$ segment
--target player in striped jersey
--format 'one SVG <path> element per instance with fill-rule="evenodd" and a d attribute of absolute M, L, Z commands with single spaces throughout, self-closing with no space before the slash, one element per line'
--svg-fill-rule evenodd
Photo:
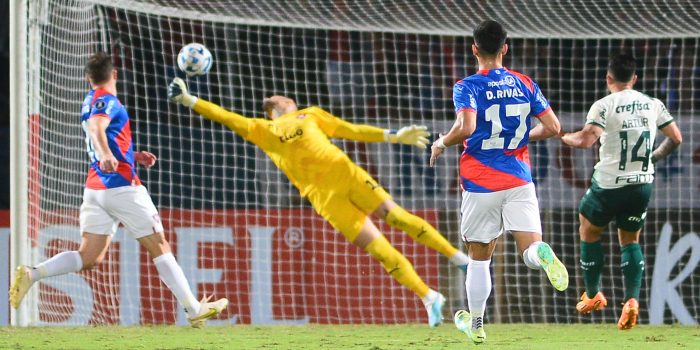
<path fill-rule="evenodd" d="M 529 140 L 541 140 L 558 134 L 560 129 L 558 120 L 536 83 L 526 76 L 503 67 L 502 60 L 508 49 L 505 29 L 497 22 L 489 20 L 482 23 L 475 29 L 472 50 L 479 63 L 479 72 L 457 82 L 453 89 L 455 110 L 457 117 L 455 124 L 447 134 L 436 140 L 432 148 L 431 167 L 447 147 L 464 142 L 465 149 L 460 158 L 460 181 L 463 191 L 461 215 L 461 235 L 466 244 L 471 260 L 467 272 L 466 283 L 469 311 L 461 310 L 455 314 L 455 325 L 476 343 L 485 341 L 483 318 L 487 299 L 491 291 L 490 263 L 497 239 L 505 231 L 510 232 L 526 265 L 531 269 L 544 270 L 553 286 L 561 291 L 568 287 L 568 272 L 549 246 L 543 242 L 538 204 L 532 179 L 527 145 Z M 540 125 L 531 127 L 533 117 L 539 119 Z"/>
<path fill-rule="evenodd" d="M 119 223 L 123 224 L 127 232 L 138 241 L 150 254 L 162 281 L 173 293 L 186 311 L 188 320 L 193 327 L 201 327 L 206 320 L 221 313 L 229 303 L 225 297 L 211 303 L 206 296 L 201 301 L 197 301 L 190 288 L 184 273 L 172 254 L 170 246 L 164 235 L 159 215 L 146 189 L 141 183 L 136 173 L 135 162 L 148 168 L 155 164 L 156 156 L 148 152 L 134 152 L 129 117 L 126 109 L 116 96 L 117 73 L 108 55 L 100 52 L 90 57 L 86 63 L 85 74 L 91 88 L 83 102 L 81 119 L 90 163 L 80 213 L 80 229 L 82 233 L 82 241 L 78 250 L 62 252 L 32 268 L 23 265 L 18 267 L 9 293 L 11 306 L 17 308 L 33 283 L 45 278 L 91 269 L 102 261 Z"/>
<path fill-rule="evenodd" d="M 630 329 L 636 325 L 639 308 L 638 300 L 644 268 L 644 260 L 639 240 L 652 190 L 652 183 L 654 179 L 654 163 L 666 156 L 682 143 L 682 134 L 662 102 L 633 89 L 637 79 L 635 72 L 636 66 L 634 57 L 628 54 L 617 54 L 610 59 L 606 79 L 610 95 L 595 102 L 589 110 L 584 128 L 578 132 L 566 134 L 561 138 L 564 143 L 575 147 L 590 148 L 600 139 L 600 160 L 596 165 L 590 187 L 582 199 L 579 208 L 581 249 L 580 264 L 584 279 L 585 289 L 576 308 L 581 314 L 604 308 L 608 302 L 599 288 L 604 259 L 604 250 L 601 244 L 601 236 L 610 221 L 615 220 L 618 228 L 618 236 L 621 247 L 621 265 L 625 288 L 625 301 L 618 325 L 619 329 Z M 652 152 L 658 128 L 667 138 Z"/>

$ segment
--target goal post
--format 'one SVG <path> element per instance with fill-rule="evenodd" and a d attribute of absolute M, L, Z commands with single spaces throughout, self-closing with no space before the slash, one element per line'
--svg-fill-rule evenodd
<path fill-rule="evenodd" d="M 700 133 L 700 21 L 693 1 L 573 1 L 567 2 L 523 1 L 474 3 L 465 1 L 323 1 L 49 0 L 12 2 L 12 269 L 18 264 L 35 264 L 61 251 L 77 249 L 80 239 L 78 215 L 88 164 L 79 117 L 81 103 L 89 88 L 82 73 L 85 59 L 98 50 L 110 53 L 118 71 L 118 96 L 130 115 L 135 150 L 150 150 L 160 158 L 153 169 L 136 168 L 159 210 L 167 236 L 195 294 L 230 298 L 232 304 L 215 324 L 272 324 L 339 323 L 388 324 L 426 321 L 421 301 L 386 275 L 381 266 L 335 231 L 311 207 L 262 151 L 224 128 L 166 100 L 167 84 L 181 74 L 174 63 L 177 52 L 188 42 L 202 42 L 212 53 L 215 61 L 208 76 L 186 79 L 192 93 L 246 116 L 262 118 L 261 99 L 272 94 L 290 95 L 303 107 L 316 104 L 349 121 L 394 129 L 411 124 L 428 125 L 432 140 L 455 122 L 451 92 L 454 82 L 477 71 L 470 34 L 481 19 L 492 18 L 504 23 L 509 35 L 505 66 L 533 77 L 568 131 L 582 128 L 589 105 L 606 94 L 605 73 L 609 54 L 629 49 L 638 57 L 639 90 L 662 100 L 676 118 L 686 139 L 680 150 L 658 164 L 654 195 L 641 241 L 648 263 L 641 298 L 643 323 L 700 322 L 700 258 L 699 217 Z M 574 305 L 584 286 L 578 267 L 577 204 L 588 185 L 597 153 L 562 146 L 558 140 L 531 143 L 529 152 L 540 204 L 544 236 L 571 271 L 570 290 L 558 294 L 548 284 L 545 276 L 526 269 L 509 235 L 504 235 L 493 261 L 494 293 L 489 300 L 487 322 L 540 322 L 563 323 L 616 322 L 623 291 L 615 229 L 612 224 L 604 239 L 607 254 L 603 285 L 611 306 L 593 317 L 576 315 Z M 160 280 L 148 254 L 120 228 L 103 263 L 95 270 L 41 280 L 11 322 L 16 325 L 155 324 L 186 324 L 183 310 Z M 435 225 L 452 244 L 463 249 L 459 236 L 458 149 L 451 147 L 434 168 L 427 167 L 428 152 L 405 146 L 333 141 L 366 170 L 403 206 Z M 382 223 L 379 230 L 411 261 L 427 284 L 447 295 L 446 318 L 465 305 L 464 275 L 448 260 Z"/>
<path fill-rule="evenodd" d="M 10 109 L 11 137 L 10 146 L 11 162 L 10 166 L 11 206 L 11 252 L 9 260 L 9 268 L 13 273 L 17 266 L 26 262 L 29 257 L 27 236 L 28 228 L 27 222 L 28 194 L 28 157 L 27 146 L 28 132 L 27 57 L 27 1 L 15 1 L 10 4 L 10 89 L 11 97 Z M 11 309 L 11 320 L 14 325 L 25 326 L 29 324 L 29 317 L 28 308 L 15 311 Z"/>

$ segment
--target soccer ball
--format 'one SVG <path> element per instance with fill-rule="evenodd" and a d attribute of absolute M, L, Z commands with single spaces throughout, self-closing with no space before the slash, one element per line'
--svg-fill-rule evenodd
<path fill-rule="evenodd" d="M 211 68 L 213 61 L 211 53 L 204 45 L 197 43 L 190 43 L 182 48 L 178 54 L 177 60 L 178 66 L 188 76 L 198 76 L 207 74 Z"/>

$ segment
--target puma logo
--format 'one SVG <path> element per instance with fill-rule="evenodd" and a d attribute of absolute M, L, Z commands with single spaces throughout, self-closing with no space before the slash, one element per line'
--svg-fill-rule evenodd
<path fill-rule="evenodd" d="M 367 180 L 366 179 L 365 183 L 370 186 L 371 190 L 373 190 L 381 186 L 378 185 L 380 184 L 375 183 L 371 182 L 373 181 Z"/>

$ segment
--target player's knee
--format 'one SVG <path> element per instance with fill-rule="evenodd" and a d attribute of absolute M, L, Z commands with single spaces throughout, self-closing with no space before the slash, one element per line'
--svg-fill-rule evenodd
<path fill-rule="evenodd" d="M 141 244 L 148 252 L 150 256 L 155 257 L 171 252 L 170 246 L 163 233 L 156 233 L 137 239 Z"/>
<path fill-rule="evenodd" d="M 389 199 L 388 199 L 379 205 L 379 207 L 374 211 L 373 215 L 374 214 L 382 218 L 382 219 L 386 219 L 390 212 L 399 206 L 393 200 Z"/>
<path fill-rule="evenodd" d="M 627 235 L 620 235 L 619 239 L 620 245 L 624 247 L 625 246 L 636 243 L 639 243 L 639 236 L 635 234 L 631 234 Z"/>
<path fill-rule="evenodd" d="M 581 240 L 590 243 L 600 240 L 601 236 L 601 233 L 593 229 L 590 224 L 588 225 L 580 225 L 579 230 L 580 241 Z"/>
<path fill-rule="evenodd" d="M 104 257 L 104 255 L 100 255 L 88 254 L 80 253 L 83 265 L 82 268 L 83 271 L 90 270 L 94 268 L 103 261 Z"/>

